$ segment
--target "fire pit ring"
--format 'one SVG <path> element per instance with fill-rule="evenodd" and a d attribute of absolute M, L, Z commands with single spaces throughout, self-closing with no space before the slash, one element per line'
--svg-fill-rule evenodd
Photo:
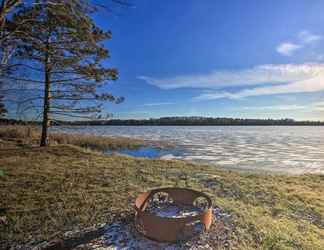
<path fill-rule="evenodd" d="M 135 217 L 135 225 L 138 231 L 148 238 L 154 240 L 162 242 L 176 242 L 180 240 L 184 240 L 192 236 L 193 227 L 194 223 L 201 223 L 203 226 L 205 231 L 208 231 L 211 225 L 213 216 L 212 209 L 212 202 L 209 196 L 201 192 L 186 188 L 177 188 L 173 187 L 171 188 L 164 188 L 156 189 L 140 194 L 135 201 L 135 208 L 136 212 Z M 178 206 L 194 206 L 195 201 L 201 198 L 205 199 L 207 203 L 207 207 L 203 210 L 194 215 L 189 215 L 182 217 L 162 217 L 146 210 L 151 199 L 156 193 L 165 193 L 172 199 L 174 204 Z"/>

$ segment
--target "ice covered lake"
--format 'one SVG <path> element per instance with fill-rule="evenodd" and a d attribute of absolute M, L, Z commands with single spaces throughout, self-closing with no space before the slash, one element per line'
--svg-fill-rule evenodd
<path fill-rule="evenodd" d="M 134 156 L 167 159 L 176 159 L 214 165 L 224 168 L 232 169 L 283 172 L 294 174 L 309 173 L 324 173 L 324 127 L 306 126 L 84 126 L 80 127 L 57 127 L 53 129 L 71 133 L 93 134 L 98 135 L 136 138 L 171 143 L 175 147 L 166 149 L 148 148 L 145 147 L 134 150 L 121 150 L 122 153 Z"/>

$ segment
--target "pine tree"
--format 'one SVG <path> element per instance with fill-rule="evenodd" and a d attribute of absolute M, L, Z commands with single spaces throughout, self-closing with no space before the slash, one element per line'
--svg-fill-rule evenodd
<path fill-rule="evenodd" d="M 7 73 L 8 63 L 9 58 L 12 50 L 11 39 L 12 32 L 8 32 L 6 28 L 7 20 L 7 18 L 12 11 L 23 1 L 20 0 L 1 0 L 0 5 L 0 76 L 2 76 Z M 3 100 L 4 96 L 0 94 L 0 117 L 4 116 L 7 112 L 7 110 L 4 105 Z M 2 85 L 0 80 L 0 82 L 0 92 Z"/>
<path fill-rule="evenodd" d="M 32 20 L 19 26 L 17 34 L 18 43 L 17 58 L 24 62 L 24 69 L 28 69 L 30 77 L 21 79 L 11 77 L 12 79 L 19 80 L 43 93 L 37 98 L 42 98 L 42 132 L 40 146 L 48 145 L 48 128 L 51 121 L 67 118 L 79 119 L 88 118 L 102 118 L 102 105 L 104 101 L 120 102 L 124 99 L 115 97 L 110 93 L 104 92 L 101 87 L 110 81 L 117 79 L 118 73 L 116 69 L 105 67 L 102 62 L 109 57 L 109 51 L 102 43 L 111 38 L 111 31 L 106 32 L 96 25 L 90 15 L 94 9 L 86 1 L 78 0 L 65 1 L 61 0 L 53 0 L 49 1 L 37 1 L 31 6 L 22 8 L 18 13 L 13 16 L 13 23 L 19 23 L 23 20 Z"/>

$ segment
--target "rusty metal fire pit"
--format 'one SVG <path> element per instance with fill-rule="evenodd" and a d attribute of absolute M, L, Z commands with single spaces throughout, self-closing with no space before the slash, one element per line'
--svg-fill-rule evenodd
<path fill-rule="evenodd" d="M 195 227 L 198 222 L 204 231 L 208 231 L 211 225 L 213 216 L 212 211 L 212 201 L 206 194 L 193 190 L 185 188 L 159 188 L 161 189 L 156 189 L 140 194 L 135 201 L 135 208 L 136 212 L 135 219 L 135 225 L 138 231 L 148 238 L 154 240 L 162 242 L 176 242 L 181 240 L 185 240 L 193 236 L 195 231 Z M 204 200 L 206 205 L 195 214 L 191 214 L 180 217 L 163 217 L 151 212 L 148 208 L 153 197 L 161 193 L 166 194 L 173 204 L 180 207 L 183 206 L 196 206 L 196 202 L 202 199 Z"/>

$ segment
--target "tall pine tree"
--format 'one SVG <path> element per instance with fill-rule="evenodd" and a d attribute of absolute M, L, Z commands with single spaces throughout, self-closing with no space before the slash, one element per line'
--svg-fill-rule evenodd
<path fill-rule="evenodd" d="M 122 102 L 122 98 L 116 98 L 110 93 L 105 92 L 101 87 L 110 81 L 117 79 L 118 73 L 116 69 L 104 67 L 103 61 L 109 57 L 109 52 L 102 42 L 111 38 L 111 32 L 105 32 L 95 24 L 90 15 L 93 10 L 87 1 L 77 0 L 66 1 L 62 0 L 53 0 L 49 1 L 37 1 L 30 7 L 23 7 L 13 18 L 13 23 L 22 23 L 21 20 L 32 20 L 17 27 L 19 31 L 16 38 L 19 40 L 17 54 L 17 58 L 24 62 L 25 68 L 30 72 L 29 77 L 14 78 L 42 93 L 38 98 L 42 98 L 42 132 L 40 146 L 48 145 L 48 128 L 51 120 L 61 119 L 65 117 L 77 119 L 88 118 L 102 118 L 102 101 Z"/>
<path fill-rule="evenodd" d="M 10 57 L 11 53 L 13 49 L 13 44 L 12 37 L 13 33 L 12 31 L 10 32 L 7 28 L 7 19 L 8 17 L 13 11 L 22 1 L 23 0 L 1 0 L 0 3 L 0 77 L 8 73 L 8 61 Z M 3 100 L 4 96 L 1 93 L 2 83 L 0 79 L 0 117 L 4 116 L 7 112 L 7 110 L 5 107 Z"/>

